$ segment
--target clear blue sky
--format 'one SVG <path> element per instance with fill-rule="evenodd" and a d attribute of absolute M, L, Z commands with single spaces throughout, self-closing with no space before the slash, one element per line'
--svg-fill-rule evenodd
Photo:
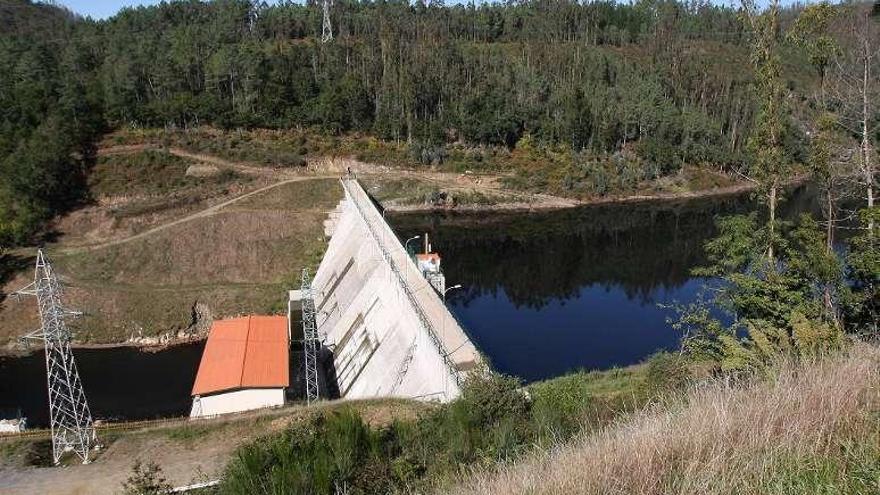
<path fill-rule="evenodd" d="M 57 3 L 66 7 L 75 12 L 84 16 L 89 16 L 95 19 L 105 19 L 114 15 L 123 7 L 145 5 L 154 5 L 160 3 L 160 0 L 56 0 Z"/>
<path fill-rule="evenodd" d="M 112 16 L 122 8 L 127 6 L 150 5 L 158 4 L 162 0 L 55 0 L 60 4 L 65 6 L 75 12 L 84 16 L 90 16 L 95 19 L 105 19 Z M 732 4 L 731 0 L 715 0 L 715 3 L 724 4 Z M 468 0 L 447 0 L 447 4 L 462 2 Z M 794 0 L 781 0 L 782 4 L 792 4 Z M 768 3 L 766 0 L 758 0 L 759 5 Z"/>

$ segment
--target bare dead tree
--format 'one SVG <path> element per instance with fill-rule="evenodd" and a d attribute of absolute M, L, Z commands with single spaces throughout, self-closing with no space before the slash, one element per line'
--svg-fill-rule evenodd
<path fill-rule="evenodd" d="M 880 59 L 880 17 L 874 12 L 869 4 L 858 4 L 848 8 L 847 14 L 841 17 L 838 32 L 842 49 L 835 58 L 831 96 L 839 110 L 839 123 L 843 129 L 859 141 L 855 172 L 858 182 L 865 192 L 866 207 L 872 208 L 875 202 L 876 134 L 879 129 L 877 115 L 878 110 L 877 99 L 880 95 L 880 79 L 876 65 Z M 873 230 L 872 223 L 868 229 Z"/>

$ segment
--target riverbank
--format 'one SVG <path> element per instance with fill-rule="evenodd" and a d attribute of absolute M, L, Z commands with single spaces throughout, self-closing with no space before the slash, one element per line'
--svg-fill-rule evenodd
<path fill-rule="evenodd" d="M 91 464 L 84 466 L 75 462 L 75 458 L 65 458 L 63 469 L 48 467 L 46 457 L 47 442 L 45 431 L 34 432 L 31 436 L 0 437 L 0 492 L 11 491 L 15 493 L 117 493 L 121 482 L 128 476 L 135 461 L 156 462 L 173 486 L 181 486 L 195 481 L 218 478 L 238 456 L 238 446 L 267 442 L 301 424 L 314 429 L 340 415 L 355 413 L 366 426 L 380 430 L 401 424 L 405 428 L 425 427 L 431 424 L 431 414 L 449 415 L 434 403 L 400 399 L 326 400 L 310 406 L 291 404 L 281 407 L 201 419 L 171 418 L 167 420 L 105 423 L 97 427 L 101 448 Z M 671 368 L 658 365 L 656 360 L 654 365 L 643 365 L 600 372 L 581 372 L 528 386 L 529 393 L 543 414 L 548 436 L 550 426 L 557 435 L 569 435 L 577 429 L 605 424 L 642 404 L 659 389 L 672 386 L 666 381 Z M 448 440 L 441 429 L 430 428 L 431 435 Z M 489 438 L 471 431 L 473 440 L 483 443 Z M 460 416 L 450 417 L 449 425 L 457 428 Z M 356 437 L 346 434 L 341 440 L 346 443 Z M 461 402 L 455 407 L 465 407 L 467 403 Z"/>
<path fill-rule="evenodd" d="M 549 194 L 514 181 L 516 171 L 497 156 L 490 164 L 457 172 L 449 163 L 420 167 L 400 153 L 369 154 L 370 141 L 352 141 L 338 149 L 328 143 L 312 148 L 301 164 L 274 160 L 285 150 L 285 133 L 249 133 L 248 146 L 257 146 L 260 151 L 234 144 L 237 134 L 203 130 L 194 133 L 132 132 L 109 135 L 101 144 L 88 181 L 93 202 L 61 217 L 51 227 L 51 241 L 44 247 L 67 287 L 65 304 L 85 314 L 72 325 L 76 345 L 153 347 L 192 341 L 192 332 L 203 336 L 207 328 L 194 329 L 202 322 L 248 313 L 280 314 L 286 309 L 285 290 L 295 287 L 302 267 L 316 267 L 327 244 L 322 224 L 342 196 L 336 177 L 349 172 L 356 173 L 376 200 L 390 213 L 451 212 L 486 214 L 571 210 L 592 205 L 631 205 L 663 201 L 676 202 L 749 193 L 755 186 L 706 169 L 686 168 L 682 173 L 643 184 L 639 192 L 588 197 L 566 197 Z M 40 326 L 36 311 L 30 301 L 0 300 L 0 354 L 18 353 L 16 339 Z M 10 268 L 2 271 L 2 293 L 9 294 L 31 281 L 34 246 L 10 253 Z M 514 151 L 508 158 L 530 163 L 541 158 Z"/>
<path fill-rule="evenodd" d="M 857 343 L 841 354 L 781 363 L 776 369 L 737 380 L 721 378 L 687 390 L 684 395 L 667 397 L 608 428 L 575 437 L 546 450 L 532 452 L 513 462 L 487 465 L 460 474 L 457 486 L 444 486 L 443 492 L 458 495 L 486 495 L 502 493 L 528 493 L 538 495 L 558 495 L 571 493 L 684 494 L 767 494 L 822 493 L 871 494 L 880 492 L 880 424 L 876 419 L 880 409 L 880 351 L 875 344 Z"/>
<path fill-rule="evenodd" d="M 71 347 L 74 351 L 79 350 L 103 350 L 126 349 L 134 349 L 146 353 L 155 353 L 165 351 L 180 346 L 192 344 L 203 343 L 207 337 L 206 335 L 201 335 L 185 338 L 176 338 L 165 340 L 160 343 L 136 341 L 131 341 L 103 343 L 72 342 Z M 42 345 L 32 345 L 25 347 L 9 344 L 7 346 L 0 348 L 0 357 L 23 357 L 42 352 Z"/>
<path fill-rule="evenodd" d="M 81 239 L 97 237 L 85 229 L 94 229 L 101 223 L 81 218 L 96 215 L 73 214 L 59 225 L 72 235 L 74 250 L 66 238 L 48 250 L 69 285 L 70 307 L 87 310 L 84 319 L 75 322 L 75 345 L 80 348 L 132 347 L 148 351 L 204 339 L 211 319 L 255 312 L 273 313 L 284 312 L 283 290 L 293 286 L 303 262 L 317 264 L 326 243 L 321 231 L 324 218 L 338 199 L 338 185 L 334 179 L 317 179 L 311 182 L 294 181 L 277 187 L 239 201 L 224 198 L 225 208 L 209 207 L 210 213 L 188 212 L 185 222 L 171 213 L 132 232 L 123 220 L 116 223 L 121 235 L 111 235 L 104 229 L 97 245 L 83 245 Z M 641 211 L 651 204 L 674 206 L 704 199 L 734 197 L 754 191 L 754 184 L 743 183 L 701 191 L 658 192 L 575 200 L 546 196 L 506 203 L 500 195 L 496 201 L 439 206 L 404 204 L 394 198 L 441 189 L 449 174 L 434 173 L 426 176 L 427 189 L 420 187 L 413 171 L 407 172 L 405 183 L 389 183 L 386 179 L 390 172 L 374 168 L 363 179 L 388 212 L 401 215 L 444 213 L 463 213 L 456 221 L 491 225 L 493 218 L 507 222 L 520 212 L 564 212 L 563 217 L 575 215 L 580 207 L 621 205 L 620 215 L 626 216 L 626 204 Z M 8 298 L 1 303 L 0 322 L 10 333 L 0 355 L 20 355 L 28 353 L 18 348 L 17 337 L 39 326 L 36 310 L 29 302 Z M 498 187 L 477 176 L 456 179 L 455 187 L 486 185 L 486 191 L 498 191 Z M 6 284 L 7 291 L 26 285 L 31 276 L 29 263 L 21 263 L 16 281 Z M 290 271 L 280 275 L 255 256 L 255 246 L 265 259 L 279 259 L 273 265 Z M 280 215 L 301 225 L 287 224 L 285 233 L 276 231 Z M 244 246 L 238 238 L 263 238 L 261 244 Z M 809 177 L 801 175 L 790 180 L 790 186 L 805 183 Z M 291 237 L 300 246 L 298 251 L 287 251 Z M 319 202 L 317 206 L 310 205 L 310 196 Z M 218 228 L 227 232 L 221 236 L 216 232 Z M 448 253 L 458 257 L 471 255 Z M 711 224 L 711 217 L 701 221 Z M 164 229 L 165 222 L 174 224 Z"/>
<path fill-rule="evenodd" d="M 395 204 L 383 205 L 384 210 L 395 213 L 423 213 L 456 211 L 485 213 L 491 212 L 548 211 L 599 205 L 621 205 L 648 202 L 681 201 L 743 195 L 757 190 L 757 183 L 742 181 L 731 185 L 706 189 L 669 192 L 658 192 L 636 193 L 603 196 L 586 199 L 575 199 L 545 195 L 529 195 L 529 201 L 504 202 L 502 197 L 498 203 L 465 203 L 459 204 L 450 202 L 438 204 Z M 796 187 L 806 184 L 810 179 L 809 174 L 799 174 L 785 182 L 784 187 Z"/>

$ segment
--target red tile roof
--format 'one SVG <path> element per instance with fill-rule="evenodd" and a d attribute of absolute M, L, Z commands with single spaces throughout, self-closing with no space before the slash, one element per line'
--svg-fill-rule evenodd
<path fill-rule="evenodd" d="M 276 388 L 289 386 L 289 357 L 287 316 L 249 316 L 245 317 L 215 321 L 212 325 L 192 391 L 192 395 L 201 395 L 233 389 L 246 388 Z"/>

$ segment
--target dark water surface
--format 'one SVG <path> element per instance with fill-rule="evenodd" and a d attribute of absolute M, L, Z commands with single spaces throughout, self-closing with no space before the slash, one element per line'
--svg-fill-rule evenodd
<path fill-rule="evenodd" d="M 175 346 L 156 352 L 145 352 L 129 347 L 121 347 L 98 349 L 74 349 L 74 355 L 94 419 L 116 420 L 120 419 L 137 420 L 188 415 L 191 403 L 190 394 L 204 344 L 200 342 Z M 20 408 L 22 415 L 27 417 L 28 427 L 48 427 L 48 403 L 46 381 L 45 354 L 41 351 L 24 357 L 0 357 L 0 410 L 15 411 Z"/>
<path fill-rule="evenodd" d="M 666 322 L 675 312 L 660 305 L 695 301 L 705 281 L 691 276 L 691 269 L 704 263 L 703 243 L 713 235 L 716 216 L 747 211 L 755 204 L 747 196 L 668 202 L 594 206 L 553 212 L 502 214 L 465 214 L 461 213 L 405 214 L 390 217 L 390 221 L 402 239 L 428 232 L 435 250 L 441 253 L 448 286 L 461 284 L 463 289 L 450 292 L 447 301 L 479 349 L 488 357 L 495 369 L 531 381 L 557 376 L 576 369 L 603 369 L 637 363 L 658 350 L 677 348 L 679 337 Z M 783 216 L 791 217 L 814 206 L 815 196 L 806 187 L 794 191 L 784 205 Z"/>

